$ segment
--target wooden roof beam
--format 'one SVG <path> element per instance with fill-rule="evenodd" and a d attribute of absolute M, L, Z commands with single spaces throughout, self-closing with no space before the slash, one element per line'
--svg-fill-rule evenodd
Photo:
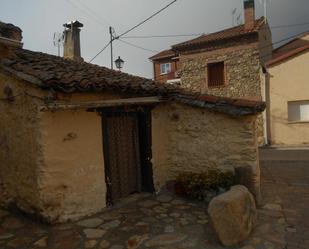
<path fill-rule="evenodd" d="M 39 107 L 40 112 L 41 111 L 48 111 L 69 110 L 91 109 L 92 109 L 108 107 L 131 106 L 136 105 L 148 105 L 158 103 L 165 101 L 161 98 L 156 96 L 151 96 L 153 97 L 144 97 L 130 98 L 124 99 L 102 100 L 98 101 L 78 102 L 54 102 L 48 103 Z"/>

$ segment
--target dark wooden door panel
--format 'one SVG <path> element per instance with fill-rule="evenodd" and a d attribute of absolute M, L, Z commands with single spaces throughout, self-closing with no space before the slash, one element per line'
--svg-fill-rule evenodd
<path fill-rule="evenodd" d="M 138 118 L 136 114 L 129 113 L 131 114 L 111 114 L 106 116 L 104 124 L 105 126 L 105 135 L 107 136 L 105 149 L 108 154 L 108 159 L 106 167 L 108 167 L 107 176 L 109 184 L 111 199 L 116 200 L 127 196 L 132 193 L 141 191 L 141 175 L 140 160 Z"/>

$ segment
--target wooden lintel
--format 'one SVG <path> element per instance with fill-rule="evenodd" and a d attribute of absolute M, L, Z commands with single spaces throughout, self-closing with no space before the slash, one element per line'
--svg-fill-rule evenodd
<path fill-rule="evenodd" d="M 157 103 L 159 103 L 163 101 L 160 97 L 155 96 L 153 97 L 145 97 L 133 98 L 121 99 L 105 100 L 97 101 L 79 102 L 73 103 L 75 102 L 54 102 L 50 103 L 40 106 L 39 110 L 42 111 L 46 111 L 67 110 L 90 109 L 109 107 L 129 106 L 136 105 L 147 105 Z"/>

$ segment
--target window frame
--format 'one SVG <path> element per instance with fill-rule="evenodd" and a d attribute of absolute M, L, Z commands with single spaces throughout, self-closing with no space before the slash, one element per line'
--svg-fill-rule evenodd
<path fill-rule="evenodd" d="M 172 66 L 171 64 L 173 63 L 169 62 L 164 62 L 166 63 L 160 63 L 160 75 L 164 75 L 168 74 L 172 72 Z M 165 72 L 162 72 L 162 69 L 164 66 Z M 166 66 L 168 65 L 169 70 L 166 70 Z"/>
<path fill-rule="evenodd" d="M 207 75 L 206 79 L 207 83 L 207 88 L 221 88 L 226 86 L 227 85 L 227 81 L 226 66 L 226 62 L 223 60 L 219 60 L 221 61 L 217 61 L 209 62 L 207 64 Z M 211 85 L 210 82 L 210 70 L 212 65 L 216 65 L 217 64 L 222 64 L 223 68 L 223 83 L 219 85 Z"/>
<path fill-rule="evenodd" d="M 304 103 L 305 103 L 306 107 L 307 105 L 309 109 L 309 100 L 298 100 L 296 101 L 288 101 L 287 104 L 287 115 L 288 123 L 309 123 L 309 118 L 308 116 L 308 119 L 302 119 L 301 114 L 301 104 Z M 294 118 L 292 118 L 292 110 L 293 108 L 295 112 L 295 108 L 297 108 L 298 113 L 296 115 L 294 112 L 294 117 L 296 116 L 300 117 L 298 119 Z M 308 114 L 309 116 L 309 111 L 308 110 Z"/>

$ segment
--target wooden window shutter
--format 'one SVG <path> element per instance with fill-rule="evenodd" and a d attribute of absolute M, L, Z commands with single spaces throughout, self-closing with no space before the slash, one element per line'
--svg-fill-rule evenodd
<path fill-rule="evenodd" d="M 217 62 L 219 63 L 214 63 L 208 64 L 208 87 L 212 87 L 223 86 L 225 83 L 225 77 L 224 62 Z"/>

